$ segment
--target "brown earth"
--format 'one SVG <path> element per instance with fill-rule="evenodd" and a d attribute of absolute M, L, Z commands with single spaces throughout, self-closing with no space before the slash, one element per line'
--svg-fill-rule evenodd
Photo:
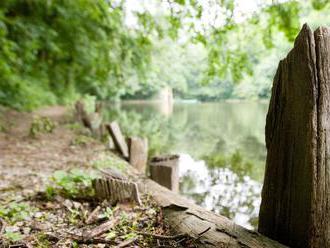
<path fill-rule="evenodd" d="M 178 240 L 163 236 L 169 234 L 169 229 L 163 222 L 161 210 L 146 195 L 142 195 L 142 206 L 136 206 L 129 204 L 119 204 L 111 207 L 107 202 L 89 201 L 83 201 L 66 197 L 60 194 L 51 198 L 46 197 L 45 190 L 51 181 L 50 178 L 56 170 L 68 171 L 73 168 L 79 168 L 87 173 L 93 169 L 92 163 L 105 157 L 124 162 L 107 150 L 105 145 L 96 140 L 86 136 L 86 131 L 81 126 L 77 128 L 77 124 L 73 124 L 73 118 L 67 108 L 57 106 L 49 107 L 30 113 L 22 113 L 0 107 L 0 247 L 156 247 L 194 247 L 188 237 Z M 56 125 L 53 131 L 49 133 L 40 132 L 33 137 L 30 133 L 31 126 L 38 115 L 49 118 Z M 114 220 L 119 221 L 103 233 L 94 238 L 85 239 L 84 233 L 99 227 L 102 223 Z M 93 222 L 89 224 L 87 220 L 97 207 L 98 214 Z"/>
<path fill-rule="evenodd" d="M 72 143 L 76 134 L 64 125 L 72 120 L 65 107 L 49 107 L 30 113 L 22 113 L 11 110 L 3 110 L 0 117 L 7 131 L 0 133 L 0 199 L 14 191 L 16 196 L 20 194 L 24 195 L 36 191 L 41 190 L 52 173 L 57 170 L 78 167 L 83 168 L 89 165 L 89 161 L 96 158 L 98 153 L 105 150 L 105 146 L 97 141 L 87 146 L 73 146 Z M 43 116 L 48 117 L 56 123 L 56 127 L 52 133 L 39 133 L 36 138 L 29 137 L 29 130 L 34 116 Z M 16 189 L 21 189 L 18 193 Z"/>

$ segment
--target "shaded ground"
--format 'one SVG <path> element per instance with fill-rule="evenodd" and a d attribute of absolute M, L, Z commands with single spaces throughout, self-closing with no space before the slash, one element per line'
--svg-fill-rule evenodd
<path fill-rule="evenodd" d="M 118 165 L 124 163 L 106 149 L 104 144 L 89 137 L 87 132 L 80 126 L 72 123 L 73 118 L 68 115 L 64 107 L 50 107 L 31 113 L 21 113 L 1 108 L 0 113 L 0 214 L 1 237 L 0 247 L 190 247 L 190 240 L 183 238 L 178 239 L 165 236 L 169 231 L 163 222 L 161 212 L 147 196 L 142 196 L 143 206 L 135 206 L 128 204 L 117 204 L 117 206 L 111 206 L 106 202 L 97 202 L 91 198 L 82 199 L 82 187 L 90 187 L 91 176 L 95 171 L 95 165 L 108 163 Z M 50 123 L 55 123 L 55 127 L 50 133 L 37 130 L 36 135 L 31 136 L 31 128 L 39 119 L 35 116 L 45 116 Z M 106 222 L 111 225 L 104 232 L 94 237 L 87 237 L 88 232 Z M 145 235 L 150 233 L 164 235 L 159 237 Z"/>
<path fill-rule="evenodd" d="M 42 189 L 51 174 L 56 170 L 77 167 L 85 167 L 91 159 L 95 158 L 99 152 L 105 149 L 104 145 L 96 142 L 87 146 L 73 146 L 71 145 L 75 135 L 73 131 L 67 128 L 64 124 L 70 120 L 69 116 L 66 116 L 65 108 L 61 107 L 54 107 L 31 113 L 20 113 L 13 111 L 7 111 L 1 115 L 1 119 L 5 128 L 5 132 L 0 133 L 0 163 L 1 167 L 0 178 L 0 186 L 1 198 L 5 197 L 14 190 L 16 195 L 24 195 Z M 57 126 L 52 133 L 40 133 L 35 139 L 29 136 L 30 128 L 33 116 L 41 115 L 48 117 L 55 122 Z M 17 188 L 22 189 L 16 193 Z M 93 149 L 89 148 L 93 145 Z"/>

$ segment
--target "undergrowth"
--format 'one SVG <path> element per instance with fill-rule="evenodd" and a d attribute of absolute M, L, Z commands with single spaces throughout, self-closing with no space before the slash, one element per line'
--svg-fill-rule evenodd
<path fill-rule="evenodd" d="M 32 137 L 36 137 L 38 134 L 43 133 L 52 133 L 55 127 L 56 126 L 54 122 L 47 117 L 43 117 L 38 116 L 34 117 L 30 127 L 29 134 Z"/>
<path fill-rule="evenodd" d="M 15 224 L 16 222 L 28 219 L 35 210 L 35 209 L 26 203 L 21 203 L 13 202 L 5 206 L 0 206 L 0 217 L 10 224 Z"/>
<path fill-rule="evenodd" d="M 127 167 L 126 162 L 125 162 L 117 157 L 109 155 L 105 155 L 105 154 L 98 159 L 99 160 L 95 160 L 92 162 L 92 166 L 97 169 L 112 168 L 124 173 L 125 171 L 126 173 Z"/>
<path fill-rule="evenodd" d="M 49 199 L 53 198 L 57 194 L 70 198 L 75 198 L 83 196 L 84 197 L 90 197 L 94 195 L 94 192 L 92 186 L 92 180 L 97 178 L 97 174 L 92 171 L 85 171 L 77 169 L 73 169 L 67 172 L 62 170 L 55 171 L 53 175 L 50 179 L 50 183 L 46 189 L 46 194 Z"/>

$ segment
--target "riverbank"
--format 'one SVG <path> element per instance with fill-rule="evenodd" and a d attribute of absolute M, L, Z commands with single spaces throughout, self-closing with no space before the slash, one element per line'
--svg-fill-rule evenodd
<path fill-rule="evenodd" d="M 50 107 L 31 113 L 18 113 L 14 111 L 1 109 L 0 164 L 1 168 L 0 177 L 0 229 L 1 239 L 0 247 L 189 247 L 227 247 L 280 248 L 284 246 L 257 233 L 237 225 L 225 217 L 214 213 L 192 203 L 182 196 L 167 189 L 135 171 L 127 162 L 108 150 L 107 146 L 94 139 L 88 130 L 73 121 L 72 113 L 61 107 Z M 96 199 L 92 184 L 93 179 L 101 177 L 107 180 L 101 173 L 107 168 L 115 169 L 138 185 L 142 204 L 138 205 L 129 202 L 112 205 L 107 201 Z"/>
<path fill-rule="evenodd" d="M 73 121 L 72 114 L 63 107 L 52 107 L 42 109 L 32 113 L 21 113 L 11 110 L 0 108 L 0 123 L 1 127 L 0 138 L 0 216 L 1 236 L 0 247 L 8 247 L 13 244 L 17 247 L 144 247 L 152 247 L 164 245 L 175 247 L 195 247 L 188 238 L 178 242 L 174 239 L 165 239 L 139 234 L 144 233 L 158 235 L 170 235 L 170 228 L 163 222 L 162 210 L 146 195 L 141 195 L 142 205 L 120 204 L 111 207 L 105 202 L 100 202 L 81 197 L 84 194 L 89 194 L 88 190 L 91 186 L 91 181 L 97 172 L 97 168 L 109 166 L 123 168 L 128 164 L 106 149 L 105 145 L 91 137 L 86 129 Z M 82 237 L 89 231 L 94 231 L 101 223 L 115 221 L 103 233 L 91 238 Z"/>

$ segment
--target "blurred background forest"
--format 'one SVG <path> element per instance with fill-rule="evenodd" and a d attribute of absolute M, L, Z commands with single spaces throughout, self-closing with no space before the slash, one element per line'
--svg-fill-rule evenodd
<path fill-rule="evenodd" d="M 23 110 L 31 110 L 42 105 L 70 103 L 86 93 L 102 100 L 135 99 L 146 99 L 152 97 L 157 91 L 165 86 L 169 86 L 173 89 L 175 98 L 184 99 L 196 99 L 205 101 L 227 99 L 252 99 L 269 98 L 272 80 L 278 61 L 285 55 L 303 23 L 308 22 L 312 27 L 329 24 L 330 18 L 328 14 L 330 6 L 327 0 L 295 1 L 258 1 L 212 0 L 208 1 L 190 0 L 145 0 L 141 1 L 127 0 L 80 0 L 74 1 L 52 0 L 12 0 L 0 2 L 0 104 Z"/>

